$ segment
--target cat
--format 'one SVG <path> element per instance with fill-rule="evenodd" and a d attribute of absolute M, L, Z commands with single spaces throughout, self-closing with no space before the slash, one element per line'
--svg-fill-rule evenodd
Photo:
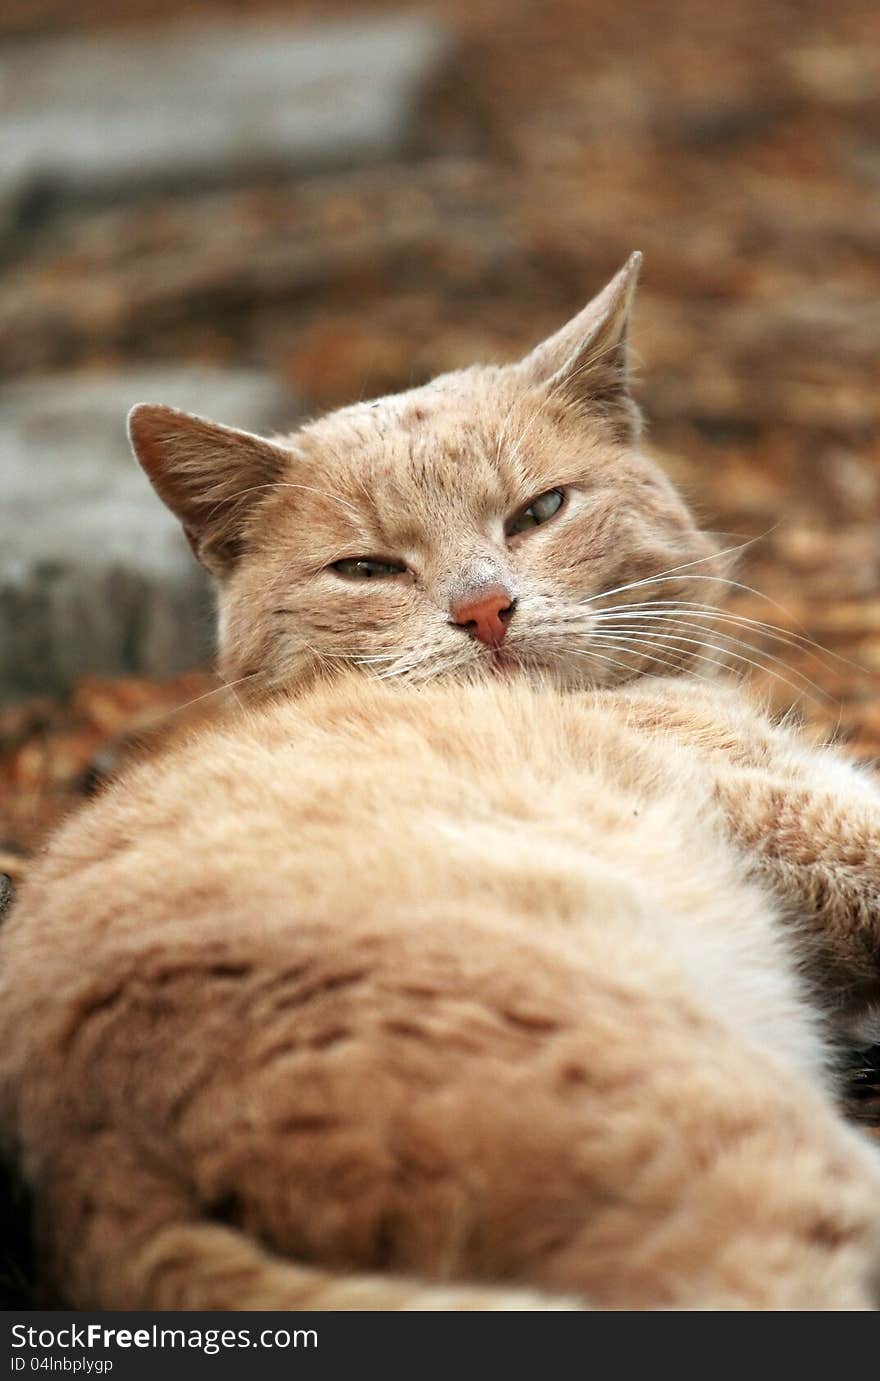
<path fill-rule="evenodd" d="M 876 1309 L 880 1284 L 880 1156 L 836 1109 L 836 1049 L 871 1026 L 880 998 L 880 789 L 866 772 L 767 717 L 737 685 L 703 675 L 710 589 L 724 589 L 725 555 L 640 447 L 627 370 L 627 326 L 638 265 L 633 259 L 576 320 L 518 364 L 463 371 L 398 396 L 350 407 L 270 441 L 150 404 L 135 409 L 129 426 L 136 455 L 219 585 L 220 663 L 241 707 L 125 773 L 61 829 L 27 880 L 0 934 L 0 1129 L 35 1204 L 35 1242 L 47 1299 L 70 1308 L 367 1310 Z"/>

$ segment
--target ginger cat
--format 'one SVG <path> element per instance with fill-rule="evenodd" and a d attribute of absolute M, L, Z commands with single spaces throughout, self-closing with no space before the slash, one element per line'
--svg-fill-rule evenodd
<path fill-rule="evenodd" d="M 705 679 L 713 603 L 703 592 L 723 588 L 724 559 L 638 444 L 637 416 L 627 389 L 626 336 L 636 259 L 576 319 L 519 364 L 454 373 L 401 396 L 357 405 L 271 442 L 152 405 L 135 409 L 130 426 L 137 455 L 219 584 L 222 670 L 246 702 L 240 712 L 130 771 L 60 830 L 0 932 L 0 1128 L 36 1202 L 35 1236 L 49 1298 L 76 1309 L 876 1309 L 880 1259 L 880 1156 L 835 1108 L 835 1044 L 868 1028 L 880 998 L 880 789 L 865 773 L 768 720 L 737 687 Z"/>

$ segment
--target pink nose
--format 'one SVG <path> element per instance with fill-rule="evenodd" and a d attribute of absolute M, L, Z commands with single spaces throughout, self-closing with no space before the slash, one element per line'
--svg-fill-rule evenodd
<path fill-rule="evenodd" d="M 502 585 L 492 585 L 481 589 L 475 593 L 453 603 L 451 607 L 451 621 L 491 648 L 499 648 L 504 639 L 508 623 L 514 611 L 516 601 Z"/>

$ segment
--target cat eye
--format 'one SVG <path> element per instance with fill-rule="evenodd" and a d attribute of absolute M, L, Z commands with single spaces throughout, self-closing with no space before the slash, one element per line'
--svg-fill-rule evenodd
<path fill-rule="evenodd" d="M 505 530 L 507 536 L 518 534 L 544 523 L 558 512 L 565 500 L 565 493 L 563 489 L 555 488 L 543 493 L 533 500 L 529 505 L 514 516 L 507 524 Z"/>
<path fill-rule="evenodd" d="M 332 563 L 331 569 L 347 579 L 360 580 L 391 577 L 404 573 L 407 569 L 403 564 L 387 562 L 371 558 L 359 557 L 342 559 Z"/>

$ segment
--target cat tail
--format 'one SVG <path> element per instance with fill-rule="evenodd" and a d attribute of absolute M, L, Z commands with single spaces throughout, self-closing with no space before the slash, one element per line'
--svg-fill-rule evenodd
<path fill-rule="evenodd" d="M 206 1223 L 165 1225 L 127 1264 L 127 1308 L 158 1310 L 220 1311 L 224 1310 L 484 1312 L 505 1311 L 572 1311 L 587 1307 L 576 1301 L 512 1287 L 457 1283 L 442 1284 L 375 1274 L 343 1274 L 279 1258 L 232 1228 Z"/>

